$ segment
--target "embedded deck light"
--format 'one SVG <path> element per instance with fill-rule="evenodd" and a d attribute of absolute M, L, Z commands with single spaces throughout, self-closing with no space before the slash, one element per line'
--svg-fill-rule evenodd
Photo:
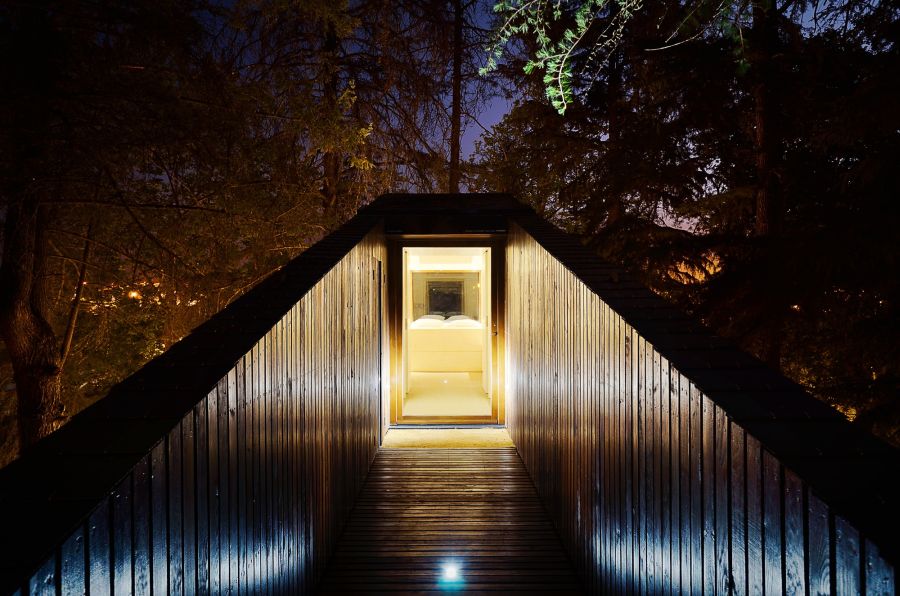
<path fill-rule="evenodd" d="M 460 563 L 453 561 L 446 561 L 441 565 L 440 576 L 438 582 L 440 589 L 450 591 L 458 591 L 463 589 L 465 585 L 462 575 Z"/>
<path fill-rule="evenodd" d="M 459 565 L 455 563 L 446 563 L 443 567 L 442 575 L 444 580 L 451 581 L 457 581 L 460 577 L 460 572 Z"/>

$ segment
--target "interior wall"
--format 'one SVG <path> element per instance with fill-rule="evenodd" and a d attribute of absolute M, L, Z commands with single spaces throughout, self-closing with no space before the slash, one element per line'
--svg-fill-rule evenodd
<path fill-rule="evenodd" d="M 428 313 L 428 281 L 461 281 L 463 285 L 462 302 L 462 313 L 474 319 L 480 319 L 480 293 L 479 285 L 481 274 L 477 272 L 447 272 L 413 271 L 410 276 L 411 286 L 411 319 L 415 320 Z"/>
<path fill-rule="evenodd" d="M 893 483 L 878 473 L 884 452 L 853 433 L 850 425 L 757 364 L 689 334 L 669 339 L 687 346 L 700 342 L 700 347 L 674 352 L 685 361 L 706 362 L 690 373 L 727 387 L 758 383 L 756 392 L 731 390 L 729 412 L 703 392 L 575 274 L 520 226 L 512 225 L 506 251 L 507 427 L 590 592 L 603 594 L 672 593 L 713 594 L 824 594 L 895 593 L 895 569 L 880 554 L 879 545 L 856 527 L 771 450 L 778 440 L 781 450 L 800 454 L 791 463 L 848 484 L 844 499 L 858 498 L 858 490 L 871 491 L 872 506 L 887 524 L 897 505 L 879 505 L 879 491 L 889 494 Z M 578 265 L 627 308 L 630 315 L 657 329 L 675 315 L 661 307 L 641 311 L 641 301 L 658 303 L 607 269 L 575 242 L 533 217 L 529 221 L 552 250 L 582 260 Z M 718 359 L 756 368 L 708 373 Z M 687 327 L 676 319 L 675 330 Z M 857 506 L 857 515 L 870 514 Z M 846 455 L 827 455 L 845 449 Z M 731 411 L 743 413 L 737 421 Z"/>

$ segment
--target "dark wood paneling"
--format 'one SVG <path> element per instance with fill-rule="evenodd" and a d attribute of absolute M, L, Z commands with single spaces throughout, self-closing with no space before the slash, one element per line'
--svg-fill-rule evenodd
<path fill-rule="evenodd" d="M 842 477 L 855 477 L 864 485 L 890 495 L 890 482 L 876 472 L 896 469 L 896 455 L 846 430 L 850 426 L 836 419 L 763 368 L 709 339 L 694 343 L 701 336 L 640 287 L 618 277 L 620 272 L 586 257 L 587 252 L 533 217 L 510 227 L 506 277 L 507 425 L 522 458 L 587 586 L 595 593 L 816 594 L 894 593 L 897 573 L 871 538 L 831 509 L 859 499 L 852 488 L 837 490 Z M 893 524 L 897 513 L 868 496 L 887 524 Z M 711 371 L 734 365 L 749 367 L 715 376 Z M 671 349 L 661 350 L 643 334 L 648 331 Z M 818 473 L 816 466 L 835 466 L 832 476 Z M 850 513 L 862 520 L 871 512 L 851 508 Z M 713 399 L 701 386 L 721 388 Z M 893 548 L 897 543 L 882 536 L 882 543 Z M 600 519 L 588 522 L 591 511 L 598 511 Z M 809 485 L 800 470 L 818 481 Z"/>
<path fill-rule="evenodd" d="M 381 313 L 383 285 L 377 277 L 386 256 L 382 234 L 377 229 L 361 239 L 270 328 L 204 396 L 198 395 L 195 404 L 165 433 L 109 491 L 91 513 L 20 586 L 29 594 L 93 594 L 309 593 L 322 571 L 323 559 L 332 551 L 377 450 L 380 435 L 379 404 L 381 397 Z"/>
<path fill-rule="evenodd" d="M 133 570 L 134 594 L 143 594 L 151 593 L 151 534 L 150 485 L 151 487 L 149 456 L 142 459 L 132 472 L 133 486 L 132 498 L 133 502 Z"/>
<path fill-rule="evenodd" d="M 388 449 L 379 451 L 362 492 L 320 586 L 320 593 L 354 594 L 375 593 L 410 594 L 450 592 L 497 593 L 546 593 L 551 594 L 582 593 L 577 578 L 550 520 L 515 449 Z M 460 578 L 455 582 L 442 577 L 447 564 L 457 564 Z"/>
<path fill-rule="evenodd" d="M 58 582 L 55 566 L 56 562 L 54 558 L 46 562 L 34 575 L 28 583 L 28 594 L 34 596 L 54 596 L 57 594 Z"/>
<path fill-rule="evenodd" d="M 131 481 L 130 476 L 121 483 L 111 497 L 112 507 L 112 517 L 110 522 L 112 533 L 112 561 L 113 591 L 118 594 L 133 593 L 133 553 Z"/>
<path fill-rule="evenodd" d="M 110 554 L 109 499 L 104 499 L 90 517 L 87 523 L 88 554 L 87 563 L 89 581 L 88 585 L 90 593 L 103 594 L 112 590 L 112 581 Z"/>
<path fill-rule="evenodd" d="M 150 560 L 151 580 L 150 585 L 152 593 L 161 594 L 166 592 L 168 584 L 168 563 L 169 553 L 168 549 L 167 478 L 166 442 L 162 441 L 151 450 L 150 457 Z"/>
<path fill-rule="evenodd" d="M 63 596 L 78 596 L 86 593 L 87 587 L 85 548 L 84 533 L 83 529 L 79 529 L 66 541 L 61 550 L 61 563 L 60 576 L 62 591 Z"/>
<path fill-rule="evenodd" d="M 378 395 L 380 391 L 379 306 L 385 307 L 376 263 L 387 259 L 380 232 L 370 232 L 382 216 L 415 210 L 427 215 L 452 207 L 462 222 L 480 209 L 511 219 L 506 270 L 506 355 L 507 419 L 521 458 L 585 586 L 595 593 L 896 593 L 899 525 L 898 456 L 775 373 L 711 335 L 633 281 L 507 198 L 450 197 L 432 201 L 417 197 L 382 199 L 196 330 L 0 474 L 0 592 L 27 593 L 150 593 L 239 592 L 310 592 L 353 504 L 378 443 Z M 491 491 L 522 485 L 518 480 L 492 477 Z M 537 558 L 520 573 L 541 575 Z M 516 513 L 495 523 L 528 519 Z M 400 480 L 397 498 L 409 499 Z M 429 511 L 406 500 L 409 510 Z M 505 543 L 491 546 L 502 557 Z"/>

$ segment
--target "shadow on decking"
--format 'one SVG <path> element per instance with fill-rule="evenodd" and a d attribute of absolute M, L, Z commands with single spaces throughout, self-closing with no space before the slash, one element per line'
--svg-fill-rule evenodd
<path fill-rule="evenodd" d="M 440 591 L 527 593 L 581 593 L 580 586 L 553 526 L 536 493 L 523 464 L 514 448 L 492 449 L 380 449 L 361 493 L 320 585 L 320 593 L 364 593 L 369 592 L 416 593 Z"/>

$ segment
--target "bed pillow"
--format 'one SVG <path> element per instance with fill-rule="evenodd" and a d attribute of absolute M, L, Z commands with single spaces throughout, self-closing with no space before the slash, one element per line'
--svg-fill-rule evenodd
<path fill-rule="evenodd" d="M 414 321 L 410 324 L 410 328 L 415 329 L 427 329 L 442 328 L 446 326 L 445 322 L 441 319 L 427 318 L 423 317 Z"/>
<path fill-rule="evenodd" d="M 438 314 L 427 314 L 418 318 L 417 320 L 429 319 L 442 321 L 445 320 L 445 316 Z"/>
<path fill-rule="evenodd" d="M 449 320 L 443 324 L 445 327 L 454 328 L 480 328 L 483 326 L 480 322 L 467 317 L 461 319 L 453 320 Z"/>
<path fill-rule="evenodd" d="M 472 320 L 472 318 L 466 315 L 455 315 L 447 318 L 446 320 L 449 322 L 461 320 Z"/>

